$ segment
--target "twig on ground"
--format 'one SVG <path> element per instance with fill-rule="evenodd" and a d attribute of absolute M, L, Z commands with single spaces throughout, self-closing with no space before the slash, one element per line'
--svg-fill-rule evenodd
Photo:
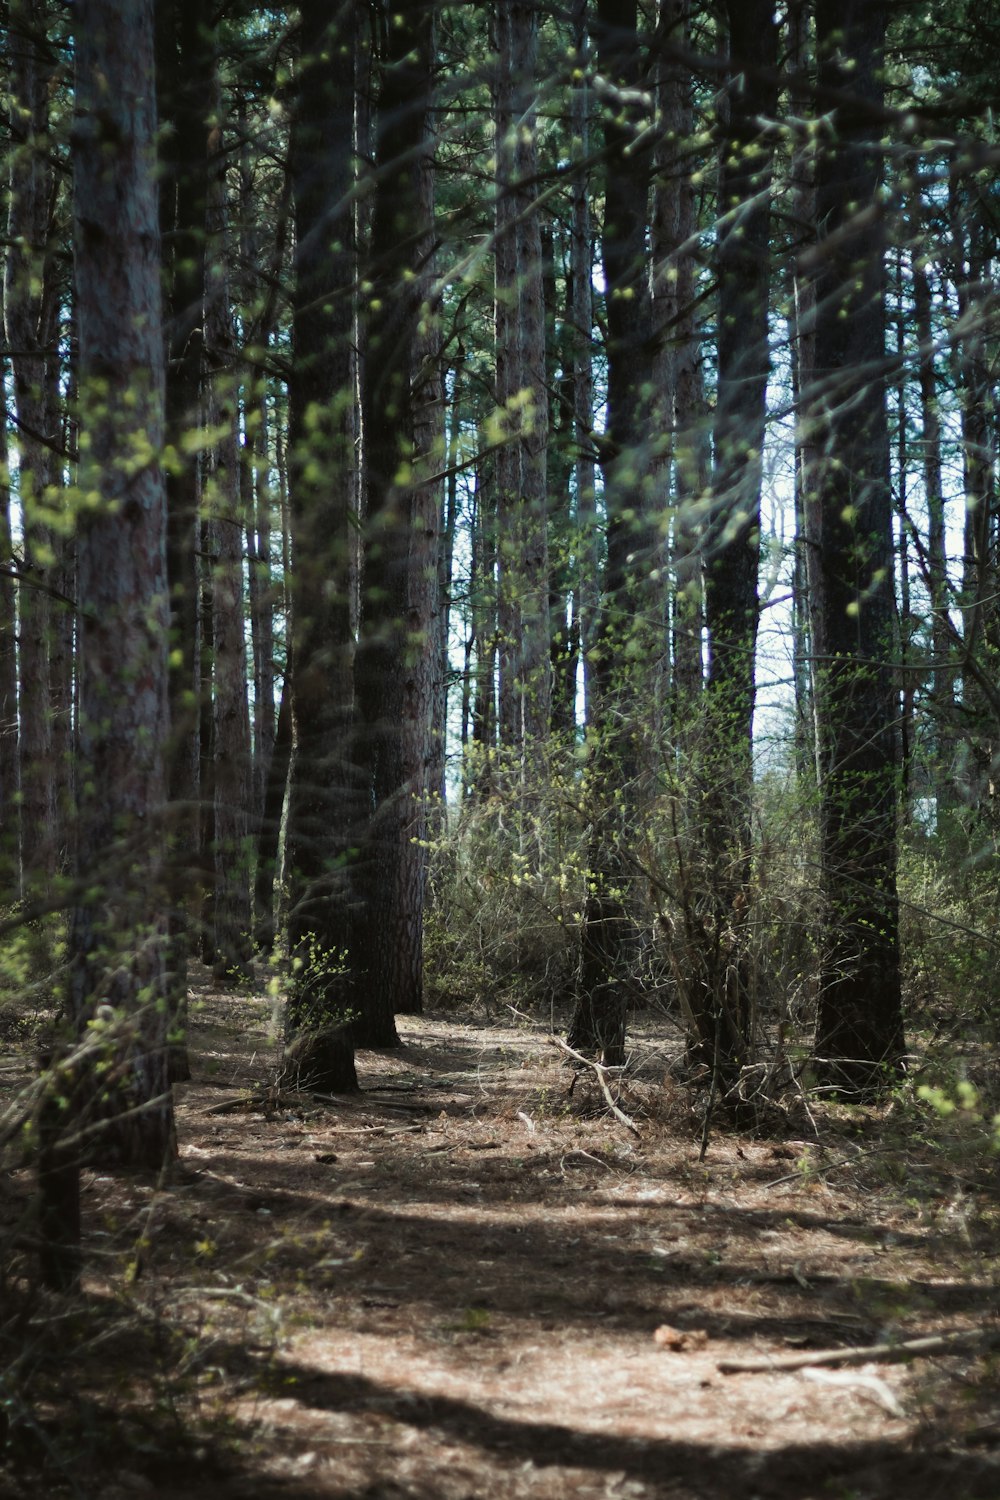
<path fill-rule="evenodd" d="M 637 1137 L 641 1139 L 641 1132 L 635 1123 L 618 1105 L 614 1099 L 606 1078 L 608 1070 L 605 1065 L 590 1060 L 572 1048 L 560 1038 L 550 1034 L 547 1041 L 576 1061 L 592 1070 L 597 1078 L 603 1094 L 610 1110 L 615 1117 Z"/>
<path fill-rule="evenodd" d="M 849 1365 L 873 1362 L 896 1362 L 912 1358 L 991 1346 L 1000 1342 L 1000 1330 L 957 1330 L 948 1334 L 928 1336 L 892 1343 L 799 1352 L 792 1354 L 718 1360 L 717 1367 L 721 1373 L 759 1373 L 771 1371 L 788 1371 L 823 1365 Z"/>

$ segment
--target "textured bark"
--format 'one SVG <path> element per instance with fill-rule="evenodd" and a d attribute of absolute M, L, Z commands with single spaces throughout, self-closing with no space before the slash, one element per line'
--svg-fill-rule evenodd
<path fill-rule="evenodd" d="M 525 783 L 550 726 L 551 697 L 546 454 L 548 439 L 548 402 L 545 365 L 545 322 L 541 225 L 537 204 L 535 122 L 538 16 L 534 4 L 502 3 L 494 7 L 497 65 L 495 104 L 497 183 L 495 248 L 497 405 L 510 438 L 497 455 L 500 670 L 500 744 L 512 752 Z"/>
<path fill-rule="evenodd" d="M 831 137 L 817 153 L 816 210 L 821 236 L 815 252 L 815 368 L 804 397 L 817 453 L 815 476 L 820 526 L 815 631 L 821 755 L 821 855 L 825 912 L 816 1054 L 825 1077 L 850 1091 L 873 1090 L 898 1068 L 904 1050 L 900 992 L 895 832 L 898 770 L 897 705 L 890 664 L 893 638 L 892 512 L 885 389 L 885 288 L 883 224 L 861 207 L 877 203 L 882 164 L 869 120 L 882 103 L 881 64 L 886 11 L 869 0 L 819 0 L 816 14 L 819 91 L 840 90 L 847 101 L 834 110 Z"/>
<path fill-rule="evenodd" d="M 286 1068 L 325 1092 L 357 1088 L 352 1045 L 346 1024 L 351 1001 L 346 970 L 353 961 L 353 934 L 345 868 L 362 835 L 364 816 L 349 752 L 352 721 L 352 537 L 357 509 L 354 450 L 353 288 L 355 284 L 353 118 L 356 47 L 353 8 L 341 5 L 331 20 L 329 6 L 314 0 L 301 7 L 299 80 L 292 140 L 293 197 L 297 238 L 289 444 L 289 510 L 294 568 L 291 578 L 290 704 L 294 746 L 289 778 L 286 864 L 289 893 L 288 931 L 294 971 L 286 1018 Z"/>
<path fill-rule="evenodd" d="M 20 819 L 16 633 L 16 594 L 14 581 L 6 566 L 0 572 L 0 902 L 7 906 L 13 905 L 20 896 Z M 8 428 L 5 420 L 0 426 L 0 558 L 12 558 L 10 503 Z M 6 361 L 0 359 L 0 383 L 4 379 Z M 4 326 L 0 307 L 0 327 Z"/>
<path fill-rule="evenodd" d="M 702 538 L 705 518 L 704 496 L 709 492 L 711 460 L 710 424 L 703 386 L 701 339 L 695 307 L 697 264 L 693 251 L 697 204 L 689 163 L 694 125 L 691 71 L 677 55 L 690 43 L 690 0 L 662 0 L 658 24 L 663 52 L 659 72 L 659 100 L 664 132 L 658 150 L 653 223 L 655 323 L 661 338 L 656 371 L 657 396 L 670 437 L 673 481 L 671 661 L 670 708 L 673 742 L 680 751 L 691 745 L 703 683 L 702 636 L 704 617 Z"/>
<path fill-rule="evenodd" d="M 85 0 L 77 16 L 75 117 L 72 135 L 82 451 L 79 532 L 79 638 L 78 803 L 75 861 L 77 896 L 71 915 L 69 1010 L 78 1033 L 94 1021 L 107 1032 L 107 1049 L 98 1105 L 110 1118 L 91 1146 L 94 1156 L 158 1169 L 174 1150 L 173 1109 L 168 1073 L 165 860 L 168 611 L 165 496 L 161 465 L 164 405 L 160 246 L 156 188 L 153 11 L 151 0 Z"/>
<path fill-rule="evenodd" d="M 995 538 L 996 518 L 996 409 L 989 367 L 989 347 L 983 320 L 976 308 L 991 277 L 988 211 L 973 183 L 964 188 L 955 182 L 950 185 L 954 279 L 961 334 L 953 340 L 955 376 L 960 408 L 965 509 L 961 593 L 963 652 L 961 699 L 966 728 L 958 770 L 963 800 L 970 809 L 978 810 L 989 797 L 996 751 L 995 717 L 985 700 L 979 677 L 991 648 L 996 649 L 1000 613 L 996 598 Z"/>
<path fill-rule="evenodd" d="M 589 726 L 594 718 L 591 654 L 595 643 L 600 603 L 600 542 L 596 509 L 595 466 L 592 437 L 594 396 L 593 361 L 593 283 L 590 181 L 582 166 L 590 151 L 591 93 L 586 83 L 587 43 L 587 0 L 572 0 L 573 47 L 580 78 L 571 95 L 572 152 L 578 165 L 571 186 L 571 233 L 569 289 L 573 423 L 575 443 L 574 480 L 579 557 L 578 571 L 579 647 L 583 668 L 584 723 Z"/>
<path fill-rule="evenodd" d="M 424 432 L 430 402 L 439 397 L 425 353 L 435 309 L 428 306 L 431 236 L 425 167 L 433 53 L 433 10 L 422 0 L 397 10 L 383 42 L 375 159 L 376 175 L 367 279 L 373 287 L 365 318 L 366 348 L 362 394 L 366 499 L 360 633 L 355 668 L 360 782 L 369 816 L 357 872 L 358 914 L 351 960 L 357 1018 L 353 1026 L 359 1046 L 398 1045 L 394 1013 L 419 1010 L 422 1000 L 423 861 L 417 844 L 426 772 L 434 653 L 433 622 L 440 492 L 430 481 Z"/>
<path fill-rule="evenodd" d="M 815 283 L 801 263 L 801 251 L 813 241 L 815 229 L 815 142 L 813 132 L 804 129 L 795 140 L 791 166 L 792 205 L 797 231 L 793 244 L 792 288 L 793 294 L 792 377 L 796 414 L 794 492 L 796 543 L 793 589 L 793 628 L 795 635 L 795 669 L 797 764 L 801 775 L 819 785 L 820 769 L 817 709 L 816 657 L 812 647 L 815 630 L 814 614 L 819 596 L 820 523 L 818 498 L 814 480 L 817 456 L 816 439 L 803 397 L 813 382 L 815 366 Z M 789 64 L 794 78 L 790 90 L 793 111 L 798 119 L 807 119 L 810 112 L 814 70 L 809 40 L 810 0 L 795 0 L 788 10 Z"/>
<path fill-rule="evenodd" d="M 654 461 L 648 420 L 653 407 L 654 361 L 646 241 L 650 163 L 649 148 L 634 149 L 637 128 L 626 107 L 617 102 L 605 112 L 604 131 L 606 147 L 605 216 L 602 246 L 607 303 L 608 380 L 605 479 L 607 558 L 594 658 L 595 719 L 588 778 L 594 805 L 589 864 L 591 886 L 581 931 L 582 955 L 580 993 L 569 1042 L 580 1051 L 598 1051 L 609 1066 L 624 1062 L 626 983 L 635 933 L 631 909 L 634 874 L 623 844 L 623 811 L 637 808 L 645 759 L 642 739 L 659 641 L 654 574 L 658 538 L 650 516 L 649 475 Z M 597 9 L 600 72 L 629 99 L 637 97 L 643 77 L 635 0 L 603 0 Z"/>
<path fill-rule="evenodd" d="M 278 873 L 281 822 L 285 804 L 292 747 L 291 696 L 287 673 L 283 682 L 273 750 L 268 767 L 268 776 L 260 821 L 255 882 L 255 939 L 261 954 L 267 956 L 273 952 L 276 939 L 276 881 Z"/>
<path fill-rule="evenodd" d="M 933 771 L 939 821 L 956 803 L 954 779 L 955 733 L 954 668 L 951 662 L 952 636 L 949 614 L 950 595 L 947 560 L 942 450 L 942 434 L 933 343 L 933 301 L 928 268 L 919 254 L 914 254 L 912 269 L 915 328 L 920 354 L 919 367 L 922 475 L 928 518 L 926 575 L 930 593 L 933 672 L 931 694 L 936 750 Z"/>
<path fill-rule="evenodd" d="M 11 360 L 16 413 L 19 496 L 23 515 L 23 583 L 19 590 L 21 865 L 25 896 L 30 900 L 45 900 L 57 867 L 59 851 L 50 669 L 50 635 L 54 610 L 47 590 L 54 583 L 53 534 L 47 513 L 53 499 L 47 492 L 56 474 L 51 452 L 58 442 L 56 346 L 59 296 L 54 296 L 48 240 L 54 187 L 47 146 L 49 76 L 52 65 L 47 43 L 44 0 L 11 0 L 10 15 L 11 149 L 5 274 L 4 327 Z"/>
<path fill-rule="evenodd" d="M 722 135 L 715 259 L 718 282 L 717 380 L 713 435 L 712 509 L 705 542 L 705 609 L 709 654 L 695 786 L 699 830 L 695 901 L 701 940 L 688 956 L 699 964 L 699 982 L 691 984 L 692 1012 L 696 1025 L 695 1050 L 724 1088 L 733 1086 L 752 1052 L 754 1017 L 747 951 L 753 783 L 753 726 L 761 487 L 768 370 L 771 145 L 768 124 L 776 110 L 777 29 L 771 0 L 740 4 L 729 4 L 729 68 L 725 94 L 720 105 Z"/>
<path fill-rule="evenodd" d="M 199 850 L 201 781 L 200 712 L 199 532 L 201 469 L 198 454 L 184 441 L 200 427 L 203 372 L 209 121 L 212 104 L 212 36 L 198 0 L 156 0 L 157 92 L 160 118 L 171 125 L 160 136 L 160 218 L 163 243 L 164 305 L 167 357 L 166 396 L 166 438 L 171 460 L 164 466 L 167 491 L 167 562 L 171 612 L 169 792 L 171 805 L 171 1000 L 177 1035 L 170 1063 L 176 1081 L 190 1075 L 184 1040 L 192 894 L 200 889 L 202 874 L 191 852 Z"/>
<path fill-rule="evenodd" d="M 216 89 L 208 219 L 212 270 L 206 286 L 205 332 L 208 381 L 206 395 L 208 428 L 216 437 L 208 456 L 204 506 L 212 520 L 215 545 L 212 559 L 213 651 L 214 944 L 215 976 L 242 980 L 252 976 L 250 809 L 252 802 L 252 767 L 244 609 L 244 540 L 246 525 L 241 479 L 239 380 L 228 272 L 225 161 L 221 123 L 221 89 Z"/>

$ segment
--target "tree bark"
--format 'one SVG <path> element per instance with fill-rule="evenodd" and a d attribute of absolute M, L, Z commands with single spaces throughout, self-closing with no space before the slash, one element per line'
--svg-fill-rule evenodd
<path fill-rule="evenodd" d="M 239 423 L 239 379 L 228 274 L 227 215 L 221 88 L 216 80 L 209 195 L 209 223 L 212 271 L 206 286 L 205 329 L 207 375 L 206 400 L 209 430 L 215 437 L 207 456 L 204 506 L 211 520 L 215 544 L 212 565 L 213 660 L 214 938 L 214 969 L 217 978 L 241 981 L 253 977 L 252 948 L 250 817 L 253 794 L 244 599 L 244 539 L 247 521 L 241 486 L 242 471 Z"/>
<path fill-rule="evenodd" d="M 208 135 L 212 101 L 212 34 L 197 0 L 156 0 L 157 94 L 160 118 L 171 125 L 160 137 L 160 199 L 166 344 L 166 423 L 167 563 L 171 611 L 170 700 L 171 740 L 169 751 L 171 910 L 171 1000 L 176 1036 L 171 1059 L 172 1075 L 177 1082 L 190 1074 L 184 1039 L 192 917 L 198 915 L 197 898 L 203 876 L 197 857 L 200 839 L 201 755 L 200 568 L 201 465 L 189 439 L 200 428 L 203 367 L 208 173 Z"/>
<path fill-rule="evenodd" d="M 548 436 L 548 401 L 545 374 L 545 332 L 541 228 L 537 204 L 534 91 L 537 56 L 538 17 L 534 5 L 504 2 L 494 5 L 497 74 L 495 88 L 496 219 L 494 240 L 496 389 L 500 426 L 506 437 L 496 456 L 498 537 L 499 739 L 518 769 L 523 793 L 532 779 L 530 769 L 549 730 L 551 706 L 546 460 Z"/>
<path fill-rule="evenodd" d="M 602 247 L 607 306 L 608 387 L 604 469 L 607 522 L 607 558 L 594 658 L 593 687 L 596 708 L 587 786 L 593 801 L 588 894 L 581 931 L 581 968 L 578 1004 L 569 1035 L 570 1045 L 583 1052 L 598 1052 L 609 1067 L 624 1063 L 626 989 L 635 936 L 633 915 L 635 875 L 624 841 L 628 836 L 628 814 L 636 810 L 647 759 L 643 742 L 649 684 L 654 680 L 661 633 L 657 628 L 655 569 L 657 538 L 650 517 L 649 475 L 653 465 L 649 420 L 653 407 L 654 340 L 651 331 L 647 239 L 650 148 L 634 146 L 642 118 L 621 101 L 641 97 L 645 62 L 638 35 L 638 11 L 634 0 L 602 0 L 597 9 L 600 70 L 620 94 L 605 105 L 604 132 L 606 145 L 605 214 Z"/>
<path fill-rule="evenodd" d="M 877 1089 L 899 1069 L 904 1049 L 900 987 L 896 874 L 896 813 L 899 754 L 897 729 L 898 705 L 892 677 L 893 618 L 892 513 L 886 404 L 884 225 L 876 211 L 883 162 L 871 121 L 881 108 L 885 9 L 869 0 L 817 0 L 816 24 L 819 98 L 841 97 L 832 115 L 832 132 L 817 152 L 816 213 L 821 236 L 815 251 L 814 372 L 804 397 L 816 454 L 815 476 L 819 527 L 813 649 L 817 658 L 821 776 L 821 855 L 824 904 L 824 938 L 815 1052 L 822 1076 L 848 1092 L 863 1093 Z"/>
<path fill-rule="evenodd" d="M 297 239 L 293 312 L 293 362 L 289 393 L 289 486 L 291 541 L 291 642 L 288 685 L 293 747 L 289 776 L 286 851 L 289 944 L 293 969 L 286 1019 L 285 1069 L 325 1093 L 358 1088 L 348 1021 L 351 1001 L 346 966 L 354 963 L 352 913 L 345 868 L 363 835 L 364 810 L 350 756 L 353 705 L 352 556 L 357 507 L 354 447 L 354 287 L 357 273 L 352 198 L 356 180 L 353 154 L 356 47 L 354 12 L 342 6 L 333 21 L 323 0 L 310 0 L 301 7 L 299 80 L 292 139 L 293 198 Z M 268 816 L 278 816 L 276 780 Z"/>
<path fill-rule="evenodd" d="M 16 589 L 11 573 L 13 555 L 10 502 L 8 428 L 4 420 L 0 434 L 0 558 L 5 560 L 0 565 L 0 901 L 10 907 L 20 897 L 20 814 L 17 689 L 16 614 Z M 0 384 L 4 383 L 6 361 L 0 358 Z M 4 322 L 0 306 L 0 328 Z"/>
<path fill-rule="evenodd" d="M 161 273 L 155 154 L 156 129 L 152 0 L 85 0 L 77 16 L 75 116 L 72 134 L 81 429 L 78 614 L 79 645 L 78 796 L 75 860 L 76 898 L 69 923 L 69 1011 L 78 1034 L 98 1025 L 108 1037 L 97 1108 L 111 1117 L 91 1148 L 98 1158 L 159 1169 L 174 1152 L 173 1106 L 168 1070 L 165 844 L 168 618 L 165 491 L 161 463 L 164 415 Z"/>
<path fill-rule="evenodd" d="M 23 893 L 30 902 L 47 899 L 59 861 L 50 661 L 54 606 L 48 591 L 55 578 L 50 486 L 56 475 L 52 454 L 58 445 L 55 349 L 59 307 L 51 276 L 50 219 L 54 186 L 47 144 L 49 116 L 49 72 L 44 0 L 13 0 L 10 6 L 11 124 L 14 146 L 10 153 L 8 235 L 5 268 L 4 327 L 10 354 L 17 425 L 18 480 L 23 539 L 22 585 L 18 590 L 20 695 L 20 775 Z"/>
<path fill-rule="evenodd" d="M 435 312 L 429 301 L 432 235 L 425 171 L 433 57 L 433 8 L 423 0 L 396 9 L 383 41 L 375 159 L 375 185 L 367 280 L 373 288 L 365 312 L 365 356 L 362 392 L 366 505 L 361 590 L 361 629 L 355 661 L 358 777 L 368 817 L 356 873 L 357 910 L 352 957 L 356 1042 L 366 1046 L 398 1046 L 394 1014 L 419 1010 L 422 1004 L 423 852 L 419 847 L 421 802 L 425 785 L 434 658 L 433 620 L 440 502 L 421 434 L 437 390 L 426 385 L 434 362 L 423 359 Z"/>
<path fill-rule="evenodd" d="M 752 1052 L 754 1016 L 748 952 L 753 784 L 753 729 L 761 490 L 768 368 L 771 142 L 768 123 L 776 111 L 777 28 L 770 0 L 740 4 L 729 4 L 729 74 L 721 112 L 722 136 L 715 262 L 718 280 L 717 387 L 713 432 L 712 509 L 705 542 L 705 613 L 709 651 L 694 791 L 700 825 L 695 899 L 703 941 L 688 955 L 698 963 L 701 983 L 691 986 L 696 1055 L 709 1066 L 724 1089 L 732 1087 Z"/>

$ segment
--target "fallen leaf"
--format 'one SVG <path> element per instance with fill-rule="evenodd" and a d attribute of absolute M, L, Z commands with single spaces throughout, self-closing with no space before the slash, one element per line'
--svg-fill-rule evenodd
<path fill-rule="evenodd" d="M 707 1333 L 702 1329 L 684 1330 L 664 1324 L 657 1327 L 653 1334 L 654 1342 L 661 1347 L 675 1352 L 703 1347 L 707 1342 Z"/>

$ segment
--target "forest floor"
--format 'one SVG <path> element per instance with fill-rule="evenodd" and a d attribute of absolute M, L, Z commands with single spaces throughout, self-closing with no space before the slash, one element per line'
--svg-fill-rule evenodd
<path fill-rule="evenodd" d="M 84 1177 L 86 1278 L 80 1298 L 29 1295 L 15 1266 L 4 1282 L 3 1330 L 20 1341 L 0 1383 L 10 1442 L 0 1495 L 196 1500 L 570 1500 L 731 1500 L 1000 1497 L 1000 1360 L 984 1346 L 915 1359 L 725 1373 L 719 1363 L 998 1327 L 997 1175 L 989 1161 L 948 1156 L 887 1109 L 799 1108 L 765 1139 L 714 1129 L 700 1161 L 703 1104 L 667 1076 L 661 1024 L 633 1028 L 634 1059 L 620 1098 L 639 1135 L 605 1112 L 593 1080 L 573 1075 L 542 1022 L 456 1015 L 401 1018 L 402 1049 L 359 1054 L 360 1095 L 328 1102 L 275 1095 L 276 1028 L 268 999 L 220 993 L 203 984 L 193 1005 L 193 1081 L 178 1088 L 179 1170 L 166 1182 L 88 1171 Z M 16 1169 L 3 1188 L 8 1206 L 27 1202 L 31 1180 Z"/>

